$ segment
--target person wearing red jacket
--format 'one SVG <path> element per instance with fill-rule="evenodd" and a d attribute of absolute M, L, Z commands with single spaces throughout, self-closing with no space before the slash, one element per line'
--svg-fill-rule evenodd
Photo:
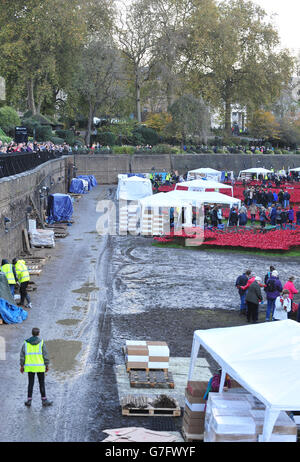
<path fill-rule="evenodd" d="M 283 287 L 283 289 L 287 289 L 289 292 L 289 299 L 291 300 L 291 304 L 292 306 L 293 302 L 294 295 L 298 294 L 298 290 L 295 288 L 294 283 L 295 278 L 294 276 L 290 276 L 288 281 L 287 281 Z M 291 312 L 288 312 L 288 318 L 290 318 L 290 316 Z M 297 319 L 298 317 L 298 312 L 297 314 Z M 299 307 L 298 310 L 299 312 Z"/>
<path fill-rule="evenodd" d="M 295 288 L 294 283 L 295 277 L 293 276 L 291 276 L 287 282 L 285 284 L 283 288 L 283 289 L 287 289 L 289 292 L 289 297 L 292 301 L 293 299 L 295 294 L 298 294 L 298 290 Z"/>

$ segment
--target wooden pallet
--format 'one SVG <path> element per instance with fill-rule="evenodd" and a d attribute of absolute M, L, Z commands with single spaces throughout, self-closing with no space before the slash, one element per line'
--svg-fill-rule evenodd
<path fill-rule="evenodd" d="M 63 238 L 67 237 L 69 233 L 59 233 L 55 232 L 54 234 L 55 238 Z"/>
<path fill-rule="evenodd" d="M 141 370 L 139 371 L 144 371 L 148 373 L 150 372 L 148 371 L 163 371 L 167 373 L 168 373 L 168 369 L 157 369 L 141 367 L 136 367 L 132 368 L 126 364 L 126 370 L 127 372 Z"/>
<path fill-rule="evenodd" d="M 160 370 L 130 370 L 129 375 L 130 386 L 137 388 L 139 387 L 144 388 L 161 388 L 163 387 L 174 388 L 174 381 L 172 373 L 168 371 L 162 369 Z"/>
<path fill-rule="evenodd" d="M 186 443 L 187 442 L 197 442 L 202 441 L 203 443 L 204 438 L 204 434 L 192 434 L 186 433 L 186 432 L 183 427 L 181 431 L 183 437 Z"/>
<path fill-rule="evenodd" d="M 181 416 L 181 409 L 177 400 L 175 400 L 176 408 L 157 408 L 152 406 L 151 403 L 153 400 L 153 398 L 145 397 L 147 401 L 147 408 L 137 408 L 133 407 L 129 408 L 121 404 L 122 410 L 122 415 L 127 416 L 150 416 L 171 417 L 177 417 Z M 122 401 L 124 404 L 124 397 Z M 126 396 L 125 399 L 126 401 Z"/>

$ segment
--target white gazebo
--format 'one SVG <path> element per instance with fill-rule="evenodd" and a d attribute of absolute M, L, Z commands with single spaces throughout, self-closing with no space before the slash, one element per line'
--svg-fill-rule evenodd
<path fill-rule="evenodd" d="M 263 175 L 264 178 L 266 174 L 272 173 L 272 171 L 264 168 L 251 168 L 249 169 L 243 170 L 239 172 L 238 178 L 252 179 L 253 175 L 257 176 L 256 177 L 257 180 L 259 176 L 259 175 Z"/>
<path fill-rule="evenodd" d="M 217 181 L 221 181 L 222 172 L 211 168 L 200 168 L 198 169 L 192 170 L 188 172 L 187 176 L 187 180 L 197 179 L 201 179 L 201 178 L 209 180 Z"/>
<path fill-rule="evenodd" d="M 117 194 L 116 196 L 117 200 L 138 200 L 142 198 L 153 194 L 151 180 L 137 176 L 133 176 L 129 177 L 123 174 L 118 174 L 118 181 Z"/>
<path fill-rule="evenodd" d="M 281 321 L 234 327 L 199 330 L 194 332 L 188 381 L 192 379 L 195 363 L 201 345 L 207 351 L 222 368 L 221 382 L 219 392 L 223 391 L 226 374 L 228 374 L 250 393 L 258 398 L 265 406 L 265 414 L 262 441 L 268 441 L 272 435 L 272 430 L 280 411 L 300 411 L 300 370 L 299 366 L 300 356 L 300 323 L 289 319 Z"/>

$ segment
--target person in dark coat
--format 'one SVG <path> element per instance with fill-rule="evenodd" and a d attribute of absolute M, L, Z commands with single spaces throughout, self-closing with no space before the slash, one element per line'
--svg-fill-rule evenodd
<path fill-rule="evenodd" d="M 246 297 L 247 309 L 247 321 L 250 322 L 257 323 L 258 319 L 258 310 L 259 304 L 263 299 L 260 285 L 261 281 L 261 278 L 257 276 L 254 281 L 250 286 L 248 289 Z"/>
<path fill-rule="evenodd" d="M 267 305 L 266 317 L 266 321 L 268 321 L 272 320 L 275 306 L 275 301 L 278 296 L 279 296 L 283 289 L 281 281 L 279 280 L 278 273 L 275 269 L 271 274 L 270 278 L 267 280 L 266 287 Z"/>
<path fill-rule="evenodd" d="M 238 215 L 236 209 L 233 207 L 230 212 L 229 219 L 229 226 L 237 226 L 238 220 Z"/>
<path fill-rule="evenodd" d="M 247 284 L 249 277 L 250 279 L 251 272 L 252 271 L 248 270 L 238 277 L 235 284 L 239 292 L 240 300 L 240 314 L 246 314 L 247 308 L 246 310 L 247 307 L 245 299 L 246 298 L 247 290 L 243 290 L 241 286 L 245 286 Z"/>

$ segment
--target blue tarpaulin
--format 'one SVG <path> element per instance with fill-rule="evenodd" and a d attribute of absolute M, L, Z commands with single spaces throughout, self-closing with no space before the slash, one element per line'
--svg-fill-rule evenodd
<path fill-rule="evenodd" d="M 69 221 L 73 214 L 73 201 L 69 195 L 56 193 L 57 194 L 52 194 L 48 196 L 48 209 L 47 207 L 48 222 L 51 223 L 65 221 Z"/>
<path fill-rule="evenodd" d="M 79 194 L 83 194 L 86 192 L 84 186 L 82 179 L 77 178 L 73 178 L 70 185 L 69 191 L 70 193 Z"/>
<path fill-rule="evenodd" d="M 93 187 L 92 182 L 90 176 L 86 175 L 80 175 L 76 177 L 78 178 L 76 179 L 83 179 L 87 181 L 88 183 L 88 190 L 89 192 L 92 188 Z"/>
<path fill-rule="evenodd" d="M 0 314 L 4 322 L 8 324 L 19 323 L 20 323 L 27 319 L 28 314 L 27 313 L 27 312 L 20 307 L 9 303 L 9 302 L 2 298 L 0 298 Z"/>
<path fill-rule="evenodd" d="M 89 175 L 90 181 L 91 179 L 91 185 L 94 186 L 92 187 L 97 186 L 97 184 L 98 184 L 96 179 L 94 175 Z"/>

